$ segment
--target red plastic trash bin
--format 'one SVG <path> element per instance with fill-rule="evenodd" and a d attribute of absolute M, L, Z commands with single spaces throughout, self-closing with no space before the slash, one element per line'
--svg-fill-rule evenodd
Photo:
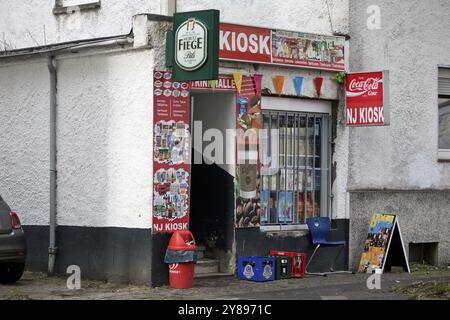
<path fill-rule="evenodd" d="M 193 287 L 193 282 L 195 266 L 195 262 L 184 262 L 182 263 L 175 263 L 169 264 L 169 281 L 170 287 L 180 289 L 185 289 Z M 194 237 L 190 231 L 175 231 L 172 236 L 169 242 L 168 246 L 168 250 L 177 251 L 193 251 L 197 248 Z"/>

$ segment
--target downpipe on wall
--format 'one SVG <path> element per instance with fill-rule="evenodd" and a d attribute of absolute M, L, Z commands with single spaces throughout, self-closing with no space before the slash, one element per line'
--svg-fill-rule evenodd
<path fill-rule="evenodd" d="M 52 55 L 48 57 L 48 65 L 50 80 L 50 154 L 50 205 L 49 228 L 49 245 L 48 252 L 49 256 L 48 261 L 48 275 L 52 277 L 55 273 L 55 264 L 57 251 L 56 242 L 56 213 L 57 215 L 56 206 L 56 177 L 57 173 L 56 168 L 56 109 L 57 102 L 56 100 L 57 94 L 57 67 L 55 57 Z"/>
<path fill-rule="evenodd" d="M 55 266 L 58 249 L 56 245 L 57 211 L 57 196 L 56 192 L 57 188 L 57 169 L 56 171 L 57 157 L 56 128 L 57 114 L 57 65 L 55 56 L 66 53 L 67 54 L 77 53 L 82 50 L 93 49 L 103 47 L 119 46 L 122 48 L 125 46 L 132 45 L 134 41 L 132 30 L 129 34 L 69 42 L 56 45 L 22 49 L 4 52 L 0 52 L 0 60 L 13 59 L 23 57 L 40 56 L 47 57 L 47 65 L 49 72 L 50 83 L 49 96 L 49 119 L 50 141 L 49 145 L 50 163 L 49 167 L 50 179 L 50 188 L 49 233 L 48 262 L 48 275 L 52 277 L 55 273 Z"/>

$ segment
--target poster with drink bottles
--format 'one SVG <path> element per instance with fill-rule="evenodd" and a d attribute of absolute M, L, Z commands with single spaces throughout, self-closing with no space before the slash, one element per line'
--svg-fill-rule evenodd
<path fill-rule="evenodd" d="M 382 268 L 389 240 L 393 230 L 395 218 L 395 215 L 379 214 L 375 214 L 372 218 L 369 229 L 368 235 L 364 245 L 364 248 L 359 267 L 359 272 L 365 272 L 370 273 L 374 270 Z"/>
<path fill-rule="evenodd" d="M 171 72 L 163 71 L 154 71 L 154 104 L 153 125 L 154 129 L 153 150 L 153 233 L 166 233 L 178 230 L 187 230 L 189 219 L 190 147 L 190 101 L 189 84 L 185 82 L 179 82 L 173 81 Z"/>
<path fill-rule="evenodd" d="M 259 189 L 260 178 L 259 147 L 259 131 L 261 124 L 261 95 L 257 92 L 254 77 L 243 76 L 240 91 L 237 95 L 236 106 L 237 149 L 235 189 L 236 209 L 236 216 L 235 223 L 237 228 L 259 227 L 261 222 L 262 210 L 260 200 L 261 197 Z M 268 219 L 265 215 L 263 219 Z"/>

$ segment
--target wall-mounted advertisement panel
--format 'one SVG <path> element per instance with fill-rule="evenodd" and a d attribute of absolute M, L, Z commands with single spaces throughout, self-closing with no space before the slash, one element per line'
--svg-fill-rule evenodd
<path fill-rule="evenodd" d="M 336 71 L 345 71 L 345 59 L 344 55 L 345 37 L 321 35 L 298 32 L 246 26 L 224 23 L 220 23 L 220 42 L 219 58 L 222 60 L 227 60 L 278 65 Z"/>
<path fill-rule="evenodd" d="M 190 130 L 189 126 L 190 120 L 190 95 L 188 82 L 178 82 L 172 80 L 172 73 L 163 71 L 154 71 L 154 117 L 153 124 L 154 128 L 153 155 L 153 233 L 168 232 L 188 229 L 189 215 L 190 154 L 189 147 Z"/>
<path fill-rule="evenodd" d="M 236 95 L 236 130 L 237 144 L 235 186 L 235 195 L 236 205 L 235 228 L 248 228 L 260 226 L 262 213 L 261 206 L 260 183 L 259 138 L 259 131 L 261 127 L 261 94 L 256 90 L 255 77 L 244 76 L 242 80 L 242 84 L 240 92 Z"/>
<path fill-rule="evenodd" d="M 373 72 L 351 73 L 346 75 L 346 117 L 348 126 L 381 126 L 388 125 L 389 121 L 388 118 L 389 114 L 387 109 L 389 96 L 389 79 L 387 70 L 386 71 Z"/>

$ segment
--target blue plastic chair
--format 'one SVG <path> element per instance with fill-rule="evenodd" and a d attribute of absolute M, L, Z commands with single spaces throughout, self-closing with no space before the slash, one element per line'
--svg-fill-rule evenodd
<path fill-rule="evenodd" d="M 308 272 L 308 268 L 316 253 L 320 247 L 329 246 L 340 246 L 341 248 L 338 253 L 335 257 L 332 264 L 330 268 L 330 272 L 316 273 L 318 275 L 326 276 L 327 274 L 336 273 L 354 273 L 350 271 L 335 271 L 333 267 L 338 257 L 342 251 L 346 246 L 346 241 L 327 241 L 326 238 L 331 229 L 331 220 L 327 217 L 316 217 L 314 218 L 307 218 L 306 221 L 311 237 L 312 243 L 316 246 L 314 251 L 309 260 L 306 266 L 306 273 L 313 274 Z"/>

